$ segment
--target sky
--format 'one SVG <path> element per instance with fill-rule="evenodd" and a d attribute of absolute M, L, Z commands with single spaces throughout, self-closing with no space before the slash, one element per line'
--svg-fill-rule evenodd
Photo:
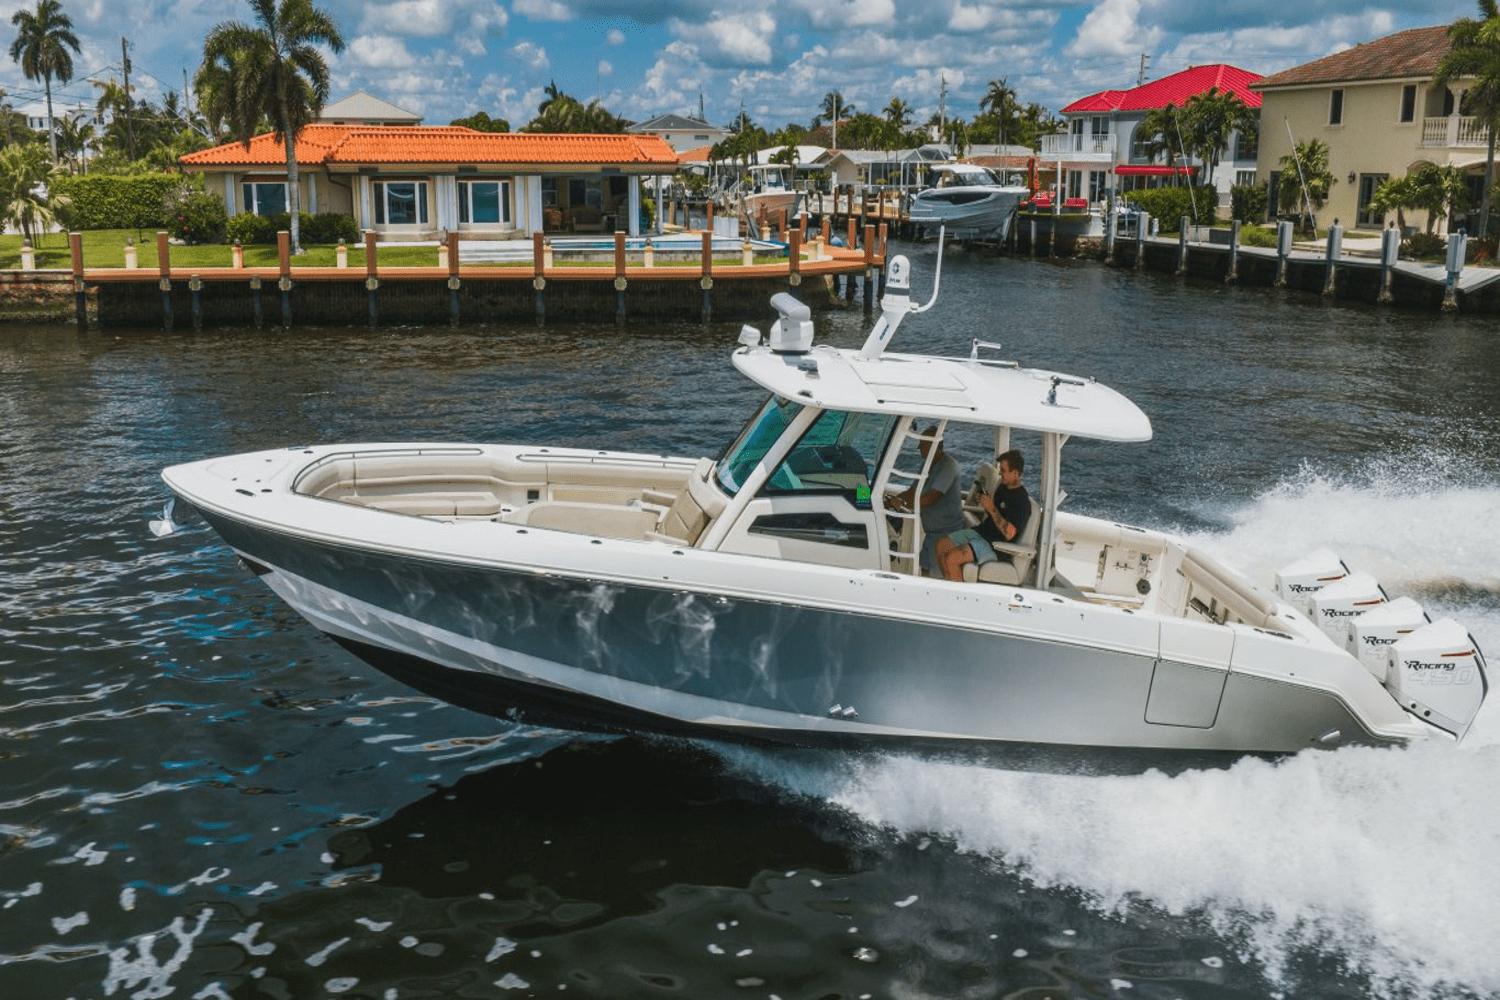
<path fill-rule="evenodd" d="M 639 121 L 664 112 L 696 112 L 701 92 L 709 120 L 727 123 L 743 107 L 755 121 L 773 129 L 789 121 L 808 122 L 827 90 L 838 88 L 858 109 L 879 111 L 895 95 L 912 104 L 920 121 L 937 109 L 941 78 L 947 82 L 949 113 L 971 117 L 989 79 L 1005 77 L 1022 97 L 1054 110 L 1092 91 L 1135 84 L 1141 54 L 1149 55 L 1148 79 L 1196 64 L 1225 61 L 1262 73 L 1273 72 L 1403 28 L 1442 23 L 1474 13 L 1474 0 L 1404 0 L 1400 3 L 1341 0 L 803 0 L 760 0 L 752 7 L 714 0 L 321 0 L 344 34 L 345 50 L 331 57 L 334 100 L 360 88 L 419 113 L 436 125 L 481 109 L 521 126 L 533 113 L 549 80 L 582 100 L 597 97 L 614 112 Z M 252 16 L 244 0 L 61 0 L 83 44 L 72 82 L 53 86 L 58 105 L 93 104 L 96 80 L 118 77 L 122 34 L 132 41 L 133 90 L 155 101 L 197 67 L 205 33 L 220 20 Z M 17 108 L 41 95 L 12 62 L 0 57 L 0 82 Z M 7 49 L 16 0 L 0 0 Z"/>

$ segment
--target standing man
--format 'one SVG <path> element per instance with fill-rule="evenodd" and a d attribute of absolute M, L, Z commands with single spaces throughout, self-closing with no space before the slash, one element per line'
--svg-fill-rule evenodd
<path fill-rule="evenodd" d="M 1031 515 L 1031 500 L 1021 480 L 1025 460 L 1019 450 L 1012 449 L 999 456 L 999 479 L 992 495 L 983 496 L 979 499 L 985 515 L 976 528 L 946 540 L 949 544 L 941 546 L 938 553 L 944 578 L 954 581 L 962 580 L 962 567 L 971 562 L 985 563 L 997 558 L 991 542 L 1015 543 L 1022 535 Z"/>

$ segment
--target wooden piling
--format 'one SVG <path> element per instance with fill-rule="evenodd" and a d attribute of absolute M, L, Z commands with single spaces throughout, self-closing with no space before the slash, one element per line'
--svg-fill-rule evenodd
<path fill-rule="evenodd" d="M 1337 271 L 1338 261 L 1341 254 L 1342 229 L 1336 218 L 1334 224 L 1329 227 L 1325 252 L 1325 279 L 1322 295 L 1327 298 L 1336 296 Z"/>
<path fill-rule="evenodd" d="M 375 328 L 378 324 L 378 290 L 379 286 L 378 267 L 377 236 L 373 229 L 365 230 L 365 251 L 367 302 L 367 317 L 370 328 Z"/>
<path fill-rule="evenodd" d="M 192 274 L 189 280 L 189 287 L 191 298 L 191 316 L 194 332 L 202 332 L 202 309 L 201 296 L 203 285 L 200 275 Z"/>
<path fill-rule="evenodd" d="M 803 234 L 799 229 L 792 229 L 789 234 L 788 255 L 788 283 L 793 289 L 801 285 L 801 254 Z"/>
<path fill-rule="evenodd" d="M 1382 231 L 1381 250 L 1380 284 L 1376 302 L 1382 304 L 1389 304 L 1394 301 L 1393 290 L 1393 277 L 1395 264 L 1399 258 L 1400 232 L 1394 228 L 1394 222 Z"/>
<path fill-rule="evenodd" d="M 1186 275 L 1188 267 L 1189 247 L 1189 217 L 1183 214 L 1179 220 L 1178 262 L 1175 273 L 1179 276 Z"/>
<path fill-rule="evenodd" d="M 171 296 L 170 263 L 170 252 L 169 233 L 160 230 L 156 235 L 159 279 L 159 287 L 162 298 L 163 328 L 169 332 L 173 329 L 174 320 Z"/>
<path fill-rule="evenodd" d="M 700 263 L 700 277 L 699 282 L 702 294 L 701 318 L 704 323 L 710 322 L 712 315 L 712 294 L 713 282 L 712 269 L 713 261 L 712 257 L 713 249 L 712 243 L 713 235 L 711 231 L 705 231 L 702 235 Z"/>
<path fill-rule="evenodd" d="M 1236 284 L 1238 279 L 1238 258 L 1241 221 L 1237 219 L 1231 220 L 1229 235 L 1229 255 L 1227 272 L 1224 280 L 1226 284 Z"/>
<path fill-rule="evenodd" d="M 846 220 L 846 248 L 853 249 L 857 248 L 857 221 L 851 213 Z"/>
<path fill-rule="evenodd" d="M 69 232 L 69 243 L 73 283 L 76 325 L 79 331 L 87 330 L 87 311 L 86 290 L 84 280 L 84 263 L 81 232 Z"/>
<path fill-rule="evenodd" d="M 461 285 L 459 251 L 459 233 L 449 231 L 446 242 L 448 263 L 447 287 L 449 292 L 449 316 L 450 326 L 456 327 L 460 321 L 460 291 Z"/>
<path fill-rule="evenodd" d="M 868 313 L 873 307 L 873 294 L 875 247 L 875 226 L 866 222 L 863 228 L 864 272 L 863 289 L 863 308 Z"/>
<path fill-rule="evenodd" d="M 278 258 L 278 287 L 280 291 L 281 313 L 282 325 L 285 330 L 291 326 L 291 313 L 290 292 L 292 285 L 290 274 L 290 231 L 283 230 L 277 232 Z"/>
<path fill-rule="evenodd" d="M 614 234 L 614 258 L 613 262 L 614 274 L 613 284 L 616 291 L 616 323 L 623 323 L 626 315 L 626 290 L 628 282 L 626 276 L 626 232 L 617 230 Z"/>
<path fill-rule="evenodd" d="M 545 291 L 547 280 L 545 273 L 546 248 L 544 234 L 539 231 L 533 234 L 533 266 L 532 264 L 535 311 L 538 323 L 545 323 Z"/>

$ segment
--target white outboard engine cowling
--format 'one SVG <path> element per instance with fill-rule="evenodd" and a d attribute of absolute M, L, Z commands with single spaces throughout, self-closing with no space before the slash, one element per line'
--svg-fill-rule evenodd
<path fill-rule="evenodd" d="M 1410 597 L 1400 597 L 1378 605 L 1349 620 L 1346 649 L 1353 655 L 1382 683 L 1387 682 L 1389 648 L 1401 639 L 1429 623 L 1430 619 L 1421 605 Z"/>
<path fill-rule="evenodd" d="M 1284 566 L 1276 575 L 1276 590 L 1279 596 L 1304 614 L 1311 615 L 1310 597 L 1325 586 L 1343 579 L 1349 574 L 1348 568 L 1336 554 L 1326 549 L 1320 549 Z"/>
<path fill-rule="evenodd" d="M 1377 580 L 1368 573 L 1352 573 L 1340 580 L 1327 584 L 1320 590 L 1310 595 L 1311 614 L 1316 625 L 1336 643 L 1342 647 L 1346 642 L 1349 621 L 1387 601 L 1387 597 Z"/>
<path fill-rule="evenodd" d="M 1388 673 L 1387 686 L 1402 708 L 1419 718 L 1462 739 L 1485 698 L 1487 686 L 1482 653 L 1465 628 L 1453 619 L 1445 618 L 1419 628 L 1388 647 Z"/>

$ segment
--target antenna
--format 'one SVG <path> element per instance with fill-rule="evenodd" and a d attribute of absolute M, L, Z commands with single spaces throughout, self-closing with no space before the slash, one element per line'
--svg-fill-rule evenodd
<path fill-rule="evenodd" d="M 937 299 L 940 285 L 942 259 L 946 227 L 942 226 L 939 231 L 938 252 L 932 295 L 924 305 L 918 306 L 912 304 L 909 297 L 910 277 L 910 264 L 905 255 L 897 255 L 889 261 L 887 269 L 886 291 L 881 300 L 881 313 L 860 351 L 861 360 L 876 360 L 894 335 L 905 316 L 926 311 L 932 308 Z"/>
<path fill-rule="evenodd" d="M 701 88 L 698 95 L 699 100 L 698 101 L 699 119 L 702 121 L 706 121 L 704 98 Z"/>
<path fill-rule="evenodd" d="M 938 142 L 947 142 L 946 127 L 946 80 L 945 73 L 940 71 L 939 119 L 939 133 Z"/>
<path fill-rule="evenodd" d="M 1141 53 L 1139 57 L 1139 65 L 1137 81 L 1137 86 L 1141 86 L 1146 82 L 1150 61 L 1149 55 L 1145 53 Z"/>

